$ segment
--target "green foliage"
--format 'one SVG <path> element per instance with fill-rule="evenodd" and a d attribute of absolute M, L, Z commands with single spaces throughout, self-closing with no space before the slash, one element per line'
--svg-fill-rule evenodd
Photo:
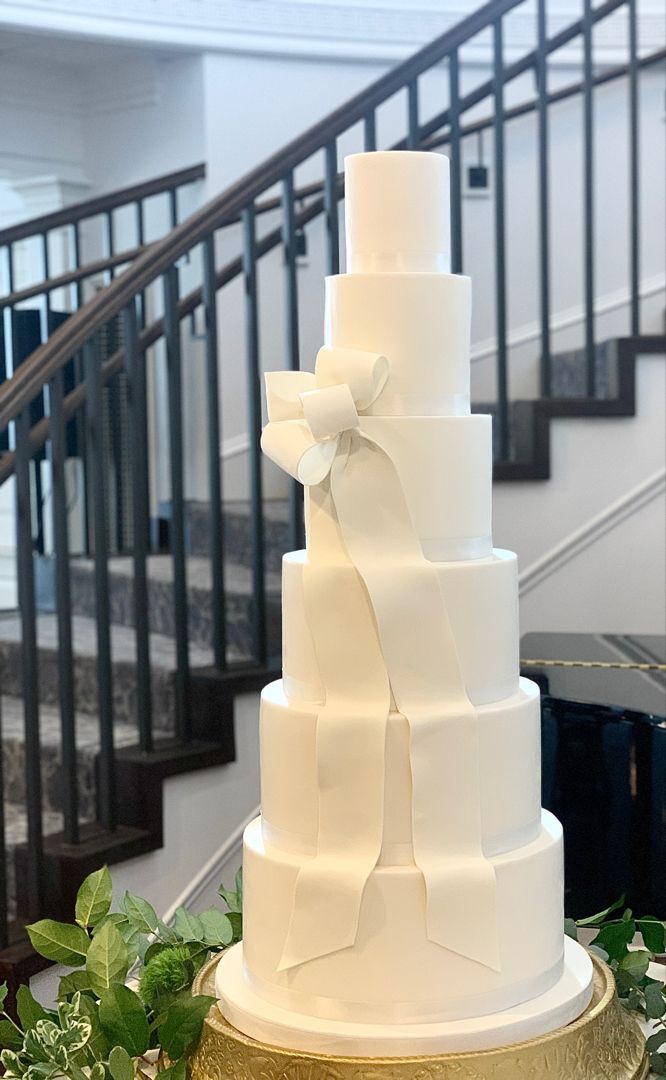
<path fill-rule="evenodd" d="M 626 898 L 622 897 L 603 912 L 582 920 L 566 920 L 565 932 L 577 940 L 579 929 L 595 928 L 597 932 L 588 948 L 608 962 L 615 975 L 619 997 L 626 1008 L 640 1014 L 642 1018 L 654 1022 L 655 1030 L 646 1041 L 652 1072 L 658 1076 L 666 1076 L 666 985 L 649 977 L 648 969 L 656 954 L 666 951 L 666 924 L 651 916 L 635 918 L 632 910 L 624 907 Z M 637 931 L 641 933 L 645 949 L 629 948 Z"/>
<path fill-rule="evenodd" d="M 95 927 L 110 909 L 112 897 L 112 881 L 108 868 L 105 866 L 89 875 L 80 888 L 77 895 L 75 909 L 75 919 L 77 924 L 84 929 Z"/>
<path fill-rule="evenodd" d="M 77 894 L 73 924 L 44 919 L 27 928 L 34 949 L 48 959 L 73 969 L 60 978 L 57 1011 L 45 1010 L 24 986 L 17 993 L 18 1024 L 4 1010 L 8 987 L 0 983 L 0 1063 L 10 1080 L 135 1080 L 148 1062 L 143 1055 L 156 1048 L 159 1080 L 187 1080 L 187 1060 L 196 1043 L 213 998 L 191 995 L 192 980 L 209 955 L 241 939 L 242 881 L 238 872 L 234 891 L 219 890 L 230 910 L 226 913 L 211 907 L 197 916 L 180 907 L 171 926 L 165 925 L 149 902 L 126 891 L 118 911 L 112 911 L 112 878 L 106 866 L 87 876 Z M 139 994 L 125 984 L 130 974 L 138 979 Z"/>
<path fill-rule="evenodd" d="M 26 927 L 32 945 L 36 952 L 48 959 L 61 964 L 72 967 L 78 967 L 84 964 L 89 946 L 90 940 L 86 931 L 79 926 L 61 923 L 48 919 L 44 919 Z"/>
<path fill-rule="evenodd" d="M 190 949 L 182 946 L 167 946 L 151 959 L 143 968 L 140 981 L 140 994 L 145 1004 L 160 1012 L 165 1002 L 191 985 L 194 973 Z"/>

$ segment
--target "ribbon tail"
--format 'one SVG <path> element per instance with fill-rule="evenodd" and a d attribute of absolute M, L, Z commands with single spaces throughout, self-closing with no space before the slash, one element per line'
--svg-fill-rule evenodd
<path fill-rule="evenodd" d="M 395 703 L 410 725 L 410 755 L 413 785 L 413 839 L 415 860 L 425 879 L 427 935 L 432 941 L 497 970 L 500 964 L 497 924 L 495 871 L 492 863 L 483 855 L 478 744 L 478 716 L 466 692 L 445 601 L 434 565 L 424 558 L 394 463 L 374 442 L 363 435 L 355 452 L 335 459 L 330 480 L 345 546 L 369 593 Z M 382 535 L 382 545 L 373 545 L 369 537 Z"/>
<path fill-rule="evenodd" d="M 289 926 L 279 966 L 282 971 L 355 944 L 363 892 L 380 855 L 383 832 L 386 729 L 390 704 L 390 689 L 368 597 L 358 573 L 348 559 L 340 542 L 335 513 L 326 483 L 310 491 L 311 519 L 317 519 L 304 572 L 305 606 L 327 699 L 317 718 L 316 748 L 319 806 L 317 855 L 303 864 L 297 878 Z"/>

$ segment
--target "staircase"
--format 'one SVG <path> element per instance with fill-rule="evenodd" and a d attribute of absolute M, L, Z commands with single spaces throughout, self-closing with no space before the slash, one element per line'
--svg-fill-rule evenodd
<path fill-rule="evenodd" d="M 0 673 L 3 773 L 0 777 L 0 814 L 4 813 L 6 883 L 0 879 L 0 976 L 15 986 L 36 968 L 21 928 L 27 919 L 69 912 L 78 883 L 89 869 L 156 849 L 162 842 L 162 781 L 169 775 L 231 761 L 234 753 L 233 697 L 262 686 L 277 671 L 280 642 L 279 571 L 282 552 L 300 547 L 304 536 L 300 492 L 290 488 L 269 499 L 260 455 L 261 373 L 269 355 L 261 336 L 262 293 L 269 264 L 283 298 L 282 341 L 270 343 L 270 367 L 300 368 L 302 325 L 298 252 L 318 225 L 325 228 L 324 262 L 311 273 L 338 273 L 340 263 L 341 140 L 346 150 L 386 148 L 378 139 L 380 109 L 397 95 L 404 100 L 404 135 L 390 148 L 446 150 L 452 165 L 452 272 L 487 273 L 487 268 L 466 265 L 461 190 L 464 141 L 489 128 L 494 142 L 493 283 L 497 321 L 496 398 L 474 407 L 495 416 L 495 481 L 546 480 L 550 474 L 550 424 L 560 416 L 634 416 L 636 355 L 664 349 L 664 338 L 641 335 L 640 270 L 640 144 L 633 138 L 628 148 L 630 245 L 627 277 L 630 305 L 625 337 L 608 343 L 596 340 L 594 267 L 591 250 L 595 157 L 592 126 L 583 129 L 585 290 L 584 348 L 558 355 L 551 330 L 549 117 L 561 101 L 576 94 L 590 120 L 598 86 L 614 78 L 626 82 L 630 115 L 636 118 L 641 71 L 664 63 L 664 51 L 639 51 L 633 0 L 608 0 L 557 34 L 548 36 L 545 0 L 537 2 L 534 48 L 508 63 L 503 56 L 503 22 L 524 0 L 493 0 L 342 106 L 182 222 L 174 212 L 168 233 L 150 246 L 143 241 L 142 194 L 135 189 L 0 233 L 9 269 L 0 393 L 0 484 L 15 487 L 18 609 L 0 616 Z M 541 393 L 535 400 L 516 401 L 511 392 L 504 216 L 506 132 L 513 120 L 532 111 L 537 121 L 534 168 L 539 187 L 539 351 L 534 357 Z M 53 229 L 73 228 L 94 211 L 107 215 L 107 253 L 83 264 L 76 242 L 74 263 L 26 289 L 14 287 L 14 245 L 31 235 L 46 238 Z M 219 372 L 231 350 L 247 389 L 242 411 L 248 436 L 248 480 L 243 499 L 226 499 L 220 461 L 225 386 Z M 207 389 L 204 414 L 196 419 L 205 431 L 207 499 L 191 502 L 185 488 L 183 384 L 196 363 Z M 619 9 L 626 13 L 629 36 L 627 63 L 597 71 L 593 61 L 593 31 Z M 65 315 L 33 351 L 24 349 L 19 336 L 26 303 L 50 312 L 52 295 L 68 287 L 74 297 Z M 462 93 L 460 51 L 483 31 L 494 43 L 493 77 Z M 548 56 L 571 41 L 581 42 L 583 79 L 551 94 L 548 87 Z M 435 115 L 424 115 L 420 78 L 440 64 L 448 75 L 448 103 Z M 136 244 L 116 254 L 112 211 L 132 201 L 138 206 Z M 230 340 L 221 299 L 239 279 L 243 286 L 243 331 Z M 83 474 L 79 534 L 74 531 L 66 471 L 74 462 Z M 528 71 L 534 74 L 534 95 L 518 108 L 506 106 L 506 87 Z M 297 170 L 315 159 L 322 179 L 299 187 Z M 107 406 L 113 393 L 123 422 L 115 431 Z M 177 185 L 197 178 L 189 175 L 165 186 L 173 210 Z M 39 495 L 44 460 L 47 464 L 49 499 Z M 262 260 L 278 249 L 280 267 Z M 220 250 L 237 254 L 220 265 Z"/>

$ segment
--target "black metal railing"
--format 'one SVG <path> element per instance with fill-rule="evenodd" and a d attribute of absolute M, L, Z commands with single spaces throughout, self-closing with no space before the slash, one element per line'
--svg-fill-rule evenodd
<path fill-rule="evenodd" d="M 584 167 L 585 343 L 588 349 L 588 390 L 593 391 L 595 337 L 594 216 L 594 97 L 601 83 L 625 78 L 629 89 L 629 115 L 635 122 L 641 70 L 664 59 L 663 51 L 638 55 L 633 0 L 608 0 L 556 35 L 548 36 L 545 0 L 539 0 L 535 20 L 535 48 L 507 64 L 502 53 L 506 20 L 524 0 L 493 0 L 342 106 L 186 219 L 177 223 L 172 195 L 173 227 L 164 238 L 146 246 L 140 214 L 131 261 L 116 252 L 108 207 L 106 255 L 86 268 L 80 263 L 40 285 L 44 293 L 67 284 L 80 290 L 89 270 L 107 273 L 110 282 L 53 332 L 0 388 L 0 434 L 5 431 L 8 445 L 0 458 L 0 485 L 15 480 L 20 649 L 0 651 L 2 686 L 19 687 L 24 711 L 29 868 L 18 920 L 44 909 L 45 870 L 39 720 L 43 689 L 40 685 L 39 615 L 35 591 L 35 483 L 42 467 L 50 476 L 51 545 L 38 550 L 53 558 L 57 615 L 58 685 L 64 802 L 62 813 L 64 841 L 76 846 L 81 834 L 81 813 L 77 803 L 77 650 L 73 635 L 72 578 L 74 562 L 71 507 L 68 500 L 66 434 L 73 423 L 84 429 L 78 456 L 85 460 L 86 548 L 93 562 L 96 674 L 95 712 L 99 730 L 96 822 L 110 833 L 118 823 L 116 723 L 119 700 L 111 625 L 113 610 L 109 513 L 119 513 L 109 490 L 114 474 L 105 463 L 104 394 L 120 376 L 127 379 L 127 441 L 130 457 L 128 510 L 132 568 L 131 585 L 136 672 L 131 715 L 140 749 L 150 758 L 159 740 L 151 636 L 163 628 L 151 605 L 151 559 L 158 549 L 170 561 L 171 635 L 174 641 L 172 739 L 185 748 L 196 738 L 191 694 L 198 667 L 192 661 L 191 533 L 183 388 L 197 374 L 206 388 L 206 406 L 195 425 L 205 425 L 204 488 L 207 494 L 212 617 L 206 643 L 208 662 L 232 690 L 250 671 L 266 672 L 274 665 L 276 600 L 269 558 L 302 542 L 301 496 L 285 489 L 286 514 L 281 522 L 268 512 L 259 442 L 262 417 L 260 380 L 267 352 L 261 333 L 266 255 L 280 248 L 283 262 L 270 294 L 282 289 L 284 332 L 270 340 L 271 364 L 297 369 L 303 361 L 299 250 L 324 228 L 323 260 L 311 273 L 338 273 L 341 257 L 339 205 L 344 193 L 338 144 L 361 149 L 448 148 L 452 163 L 452 270 L 484 273 L 466 259 L 462 194 L 465 141 L 486 129 L 493 134 L 494 191 L 493 238 L 496 321 L 495 413 L 499 435 L 499 465 L 511 466 L 513 449 L 506 203 L 509 180 L 506 129 L 529 111 L 536 114 L 535 195 L 538 199 L 539 355 L 534 356 L 543 395 L 551 393 L 551 238 L 549 116 L 558 103 L 578 94 L 585 110 Z M 223 501 L 220 448 L 225 429 L 225 370 L 242 367 L 247 395 L 233 404 L 248 438 L 245 531 L 250 543 L 240 556 L 250 584 L 241 647 L 229 611 L 227 504 Z M 630 333 L 640 332 L 639 142 L 636 128 L 629 151 L 631 247 L 627 278 L 630 288 Z M 600 71 L 594 63 L 595 26 L 624 6 L 629 14 L 627 64 Z M 461 77 L 465 45 L 482 32 L 491 34 L 491 77 L 463 92 Z M 548 58 L 570 42 L 581 46 L 581 81 L 551 92 L 548 85 Z M 449 101 L 437 114 L 424 118 L 420 78 L 442 62 L 448 66 Z M 380 108 L 398 94 L 405 100 L 401 137 L 382 145 L 377 121 Z M 17 306 L 37 293 L 15 289 L 9 260 L 10 349 L 15 344 Z M 509 104 L 508 86 L 527 72 L 534 75 L 534 91 L 521 105 Z M 298 186 L 299 167 L 319 168 L 320 181 Z M 243 303 L 222 304 L 234 282 L 243 283 Z M 167 503 L 168 544 L 155 526 Z M 7 942 L 8 923 L 0 901 L 0 944 Z M 74 360 L 78 372 L 67 390 L 62 373 Z M 168 437 L 155 422 L 155 414 L 167 415 Z M 237 251 L 236 256 L 219 266 L 218 251 Z M 14 243 L 18 234 L 5 229 L 0 244 Z M 109 326 L 121 328 L 106 336 L 116 345 L 102 347 Z M 20 676 L 7 668 L 20 655 Z M 43 415 L 29 411 L 43 399 Z"/>

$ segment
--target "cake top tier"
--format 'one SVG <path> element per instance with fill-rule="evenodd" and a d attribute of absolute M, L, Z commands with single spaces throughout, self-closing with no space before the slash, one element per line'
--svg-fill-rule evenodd
<path fill-rule="evenodd" d="M 445 156 L 430 152 L 388 151 L 350 155 L 345 158 L 347 273 L 450 272 L 449 161 Z"/>

